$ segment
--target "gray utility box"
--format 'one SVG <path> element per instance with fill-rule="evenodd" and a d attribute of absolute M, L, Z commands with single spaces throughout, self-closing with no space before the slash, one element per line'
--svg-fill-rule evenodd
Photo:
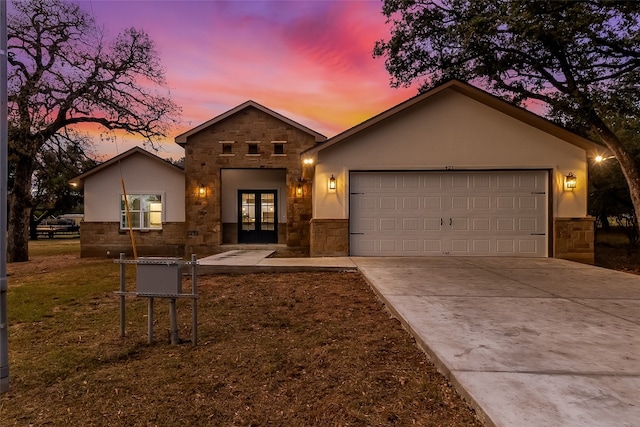
<path fill-rule="evenodd" d="M 140 257 L 137 261 L 137 279 L 136 283 L 137 289 L 137 293 L 144 294 L 180 294 L 182 290 L 182 279 L 181 275 L 182 265 L 180 258 L 148 257 Z"/>

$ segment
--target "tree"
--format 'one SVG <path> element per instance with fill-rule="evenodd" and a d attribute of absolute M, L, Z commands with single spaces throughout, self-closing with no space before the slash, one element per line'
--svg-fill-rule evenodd
<path fill-rule="evenodd" d="M 576 1 L 558 0 L 514 1 L 508 0 L 384 0 L 383 12 L 392 26 L 390 39 L 376 42 L 373 56 L 386 58 L 386 66 L 395 87 L 421 81 L 421 91 L 453 78 L 479 83 L 515 103 L 530 100 L 542 101 L 548 108 L 549 116 L 564 124 L 581 126 L 576 130 L 584 135 L 590 134 L 603 143 L 617 160 L 627 183 L 636 217 L 640 218 L 640 165 L 634 154 L 633 141 L 624 138 L 625 132 L 640 114 L 640 2 L 595 0 Z"/>
<path fill-rule="evenodd" d="M 73 132 L 66 132 L 55 135 L 38 153 L 38 166 L 33 176 L 32 195 L 32 204 L 29 219 L 30 239 L 37 239 L 37 226 L 47 217 L 65 213 L 69 213 L 81 206 L 83 199 L 82 192 L 70 186 L 69 181 L 73 178 L 97 165 L 93 159 L 87 156 L 86 150 L 91 147 L 91 141 Z"/>
<path fill-rule="evenodd" d="M 10 169 L 13 174 L 9 191 L 9 202 L 7 254 L 9 262 L 28 261 L 28 234 L 29 216 L 33 203 L 31 191 L 39 154 L 46 144 L 66 129 L 82 124 L 93 124 L 112 130 L 141 135 L 152 143 L 166 134 L 170 122 L 179 112 L 177 106 L 162 92 L 165 82 L 163 70 L 153 43 L 145 32 L 131 28 L 122 32 L 112 42 L 107 43 L 92 18 L 81 10 L 78 5 L 61 0 L 28 0 L 15 3 L 15 12 L 8 17 L 8 99 L 9 115 L 8 132 Z"/>

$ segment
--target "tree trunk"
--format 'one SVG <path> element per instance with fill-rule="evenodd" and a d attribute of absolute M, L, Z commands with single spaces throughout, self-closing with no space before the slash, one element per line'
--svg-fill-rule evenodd
<path fill-rule="evenodd" d="M 8 222 L 7 245 L 7 262 L 21 262 L 28 261 L 29 257 L 28 252 L 29 230 L 29 218 L 31 210 L 32 199 L 31 195 L 32 177 L 35 165 L 35 159 L 31 156 L 21 156 L 16 165 L 15 174 L 13 178 L 13 184 L 8 199 L 9 203 Z"/>
<path fill-rule="evenodd" d="M 620 166 L 629 188 L 630 196 L 634 210 L 636 221 L 640 220 L 640 171 L 638 164 L 633 156 L 621 143 L 615 134 L 593 113 L 591 119 L 591 125 L 592 129 L 600 138 L 615 157 Z M 636 229 L 636 234 L 639 232 Z M 640 238 L 640 235 L 636 237 Z"/>

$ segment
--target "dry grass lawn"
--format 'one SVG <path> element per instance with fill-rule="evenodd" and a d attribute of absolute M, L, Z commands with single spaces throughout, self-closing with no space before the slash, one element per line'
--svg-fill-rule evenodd
<path fill-rule="evenodd" d="M 178 346 L 169 345 L 167 301 L 156 301 L 155 343 L 147 345 L 146 299 L 127 298 L 127 337 L 119 337 L 118 299 L 113 293 L 118 287 L 118 266 L 109 260 L 77 258 L 77 242 L 52 241 L 32 243 L 33 254 L 31 262 L 10 265 L 8 302 L 10 347 L 10 391 L 0 396 L 0 426 L 253 426 L 481 426 L 471 410 L 430 363 L 398 321 L 392 318 L 358 273 L 320 273 L 218 275 L 199 277 L 199 346 L 191 346 L 191 302 L 185 299 L 178 302 L 180 337 L 186 341 Z M 127 274 L 133 288 L 136 275 L 131 269 Z M 190 289 L 190 280 L 185 277 L 184 287 Z"/>

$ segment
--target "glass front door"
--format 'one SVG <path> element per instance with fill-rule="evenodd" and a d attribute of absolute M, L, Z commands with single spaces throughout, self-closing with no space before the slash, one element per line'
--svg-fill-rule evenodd
<path fill-rule="evenodd" d="M 278 217 L 277 212 L 277 192 L 274 190 L 240 190 L 238 199 L 239 201 L 239 207 L 238 212 L 239 216 L 238 223 L 239 228 L 238 239 L 238 243 L 277 243 L 277 221 Z"/>

